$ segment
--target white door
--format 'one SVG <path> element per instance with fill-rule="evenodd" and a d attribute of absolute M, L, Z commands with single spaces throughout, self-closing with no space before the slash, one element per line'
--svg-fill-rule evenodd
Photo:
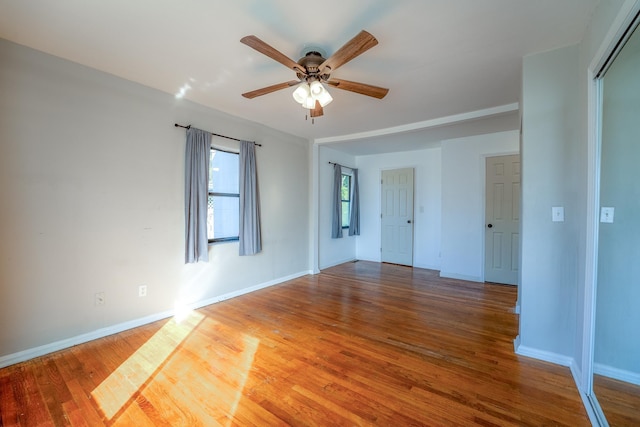
<path fill-rule="evenodd" d="M 381 178 L 382 189 L 381 224 L 381 261 L 385 262 L 411 266 L 413 262 L 413 197 L 414 171 L 410 168 L 384 171 Z"/>
<path fill-rule="evenodd" d="M 521 168 L 519 155 L 504 156 L 490 157 L 486 159 L 486 209 L 485 218 L 486 222 L 485 233 L 485 281 L 490 282 L 516 285 L 519 266 L 519 236 Z"/>

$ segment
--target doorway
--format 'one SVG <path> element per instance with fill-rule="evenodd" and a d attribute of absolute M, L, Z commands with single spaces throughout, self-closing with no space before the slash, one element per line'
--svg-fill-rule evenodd
<path fill-rule="evenodd" d="M 517 285 L 519 265 L 519 249 L 521 174 L 520 154 L 490 157 L 486 159 L 485 246 L 485 281 L 504 284 Z"/>
<path fill-rule="evenodd" d="M 399 169 L 382 171 L 381 180 L 381 261 L 390 263 L 413 266 L 413 226 L 414 172 L 412 168 Z"/>

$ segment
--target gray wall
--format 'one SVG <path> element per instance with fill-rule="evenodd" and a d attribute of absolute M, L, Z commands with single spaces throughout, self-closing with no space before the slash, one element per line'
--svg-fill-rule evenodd
<path fill-rule="evenodd" d="M 432 148 L 421 150 L 361 156 L 357 157 L 357 164 L 360 171 L 361 221 L 361 233 L 357 241 L 357 259 L 381 262 L 381 174 L 383 170 L 406 168 L 414 168 L 414 215 L 413 264 L 415 267 L 439 270 L 440 266 L 441 220 L 441 148 Z"/>
<path fill-rule="evenodd" d="M 576 333 L 577 282 L 579 250 L 575 231 L 587 227 L 578 213 L 587 202 L 574 196 L 584 184 L 575 175 L 578 165 L 573 166 L 573 152 L 587 149 L 577 137 L 579 88 L 578 79 L 579 52 L 577 45 L 544 53 L 525 57 L 523 67 L 522 199 L 522 239 L 520 343 L 523 347 L 569 358 L 574 356 Z M 565 210 L 565 222 L 551 222 L 551 210 L 553 206 L 563 206 Z"/>
<path fill-rule="evenodd" d="M 638 328 L 640 324 L 640 234 L 640 170 L 637 163 L 640 157 L 640 29 L 636 31 L 605 75 L 603 83 L 603 115 L 600 206 L 615 207 L 614 223 L 601 223 L 599 227 L 595 349 L 594 361 L 597 365 L 595 371 L 612 370 L 633 374 L 640 379 L 640 343 Z"/>
<path fill-rule="evenodd" d="M 497 133 L 447 140 L 442 142 L 442 261 L 441 276 L 484 282 L 485 209 L 486 157 L 519 153 L 518 130 Z"/>
<path fill-rule="evenodd" d="M 591 254 L 587 252 L 587 237 L 592 225 L 589 221 L 589 199 L 592 195 L 595 148 L 589 144 L 588 131 L 590 125 L 587 95 L 591 81 L 587 72 L 602 53 L 616 20 L 630 10 L 635 0 L 603 0 L 596 9 L 580 44 L 525 57 L 523 63 L 523 97 L 521 105 L 523 118 L 522 153 L 523 169 L 522 266 L 520 296 L 521 312 L 519 337 L 516 341 L 520 353 L 562 363 L 572 364 L 579 387 L 587 387 L 580 379 L 589 355 L 583 354 L 586 335 L 589 329 L 587 294 Z M 551 223 L 551 206 L 565 206 L 565 223 Z"/>
<path fill-rule="evenodd" d="M 356 167 L 356 160 L 354 156 L 325 147 L 320 146 L 319 149 L 319 201 L 318 205 L 319 253 L 319 268 L 324 269 L 335 265 L 354 260 L 356 257 L 356 244 L 357 236 L 349 236 L 347 228 L 343 230 L 343 238 L 339 239 L 335 239 L 331 238 L 333 185 L 333 165 L 328 162 L 338 163 L 345 166 Z"/>
<path fill-rule="evenodd" d="M 587 386 L 588 364 L 591 357 L 585 349 L 591 329 L 590 304 L 591 295 L 588 289 L 592 280 L 592 232 L 594 221 L 593 204 L 591 200 L 595 193 L 595 159 L 596 155 L 595 142 L 589 138 L 590 118 L 588 99 L 589 86 L 592 86 L 592 81 L 587 71 L 596 66 L 595 62 L 602 56 L 611 35 L 612 28 L 618 16 L 631 8 L 634 0 L 602 0 L 594 12 L 579 47 L 580 53 L 579 73 L 576 77 L 580 88 L 577 108 L 579 112 L 579 143 L 576 147 L 573 161 L 581 177 L 586 175 L 585 181 L 580 183 L 576 195 L 580 201 L 576 214 L 584 216 L 584 226 L 578 234 L 578 245 L 580 252 L 578 259 L 578 269 L 577 322 L 575 346 L 574 352 L 578 376 L 583 378 L 578 384 L 584 391 Z"/>
<path fill-rule="evenodd" d="M 0 357 L 66 339 L 194 303 L 309 272 L 309 149 L 308 142 L 195 104 L 40 52 L 0 40 L 0 297 Z M 252 257 L 239 257 L 237 242 L 210 246 L 210 264 L 184 265 L 184 187 L 184 130 L 174 128 L 174 122 L 189 123 L 214 132 L 263 143 L 257 155 L 262 203 L 263 253 Z M 106 292 L 106 305 L 94 306 L 94 293 Z M 138 299 L 137 290 L 139 284 L 148 285 L 148 297 Z M 231 144 L 216 137 L 216 145 Z"/>

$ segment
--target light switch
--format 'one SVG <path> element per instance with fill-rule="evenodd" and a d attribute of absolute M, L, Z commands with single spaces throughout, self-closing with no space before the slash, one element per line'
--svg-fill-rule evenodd
<path fill-rule="evenodd" d="M 614 221 L 614 207 L 601 207 L 600 222 L 603 223 L 613 223 Z"/>
<path fill-rule="evenodd" d="M 555 222 L 564 222 L 564 208 L 562 207 L 552 207 L 552 221 Z"/>

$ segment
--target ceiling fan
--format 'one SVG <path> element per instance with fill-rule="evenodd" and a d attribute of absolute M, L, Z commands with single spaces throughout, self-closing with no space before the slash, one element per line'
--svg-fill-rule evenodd
<path fill-rule="evenodd" d="M 378 44 L 377 38 L 363 30 L 345 44 L 326 60 L 317 49 L 311 48 L 296 62 L 260 39 L 253 35 L 243 37 L 240 41 L 246 45 L 284 65 L 295 72 L 298 80 L 294 80 L 269 86 L 241 94 L 246 98 L 250 99 L 294 86 L 298 86 L 293 93 L 293 98 L 305 108 L 309 109 L 312 118 L 322 116 L 324 108 L 332 99 L 324 84 L 341 89 L 380 99 L 384 98 L 388 92 L 388 89 L 362 83 L 332 78 L 331 73 L 341 66 Z"/>

